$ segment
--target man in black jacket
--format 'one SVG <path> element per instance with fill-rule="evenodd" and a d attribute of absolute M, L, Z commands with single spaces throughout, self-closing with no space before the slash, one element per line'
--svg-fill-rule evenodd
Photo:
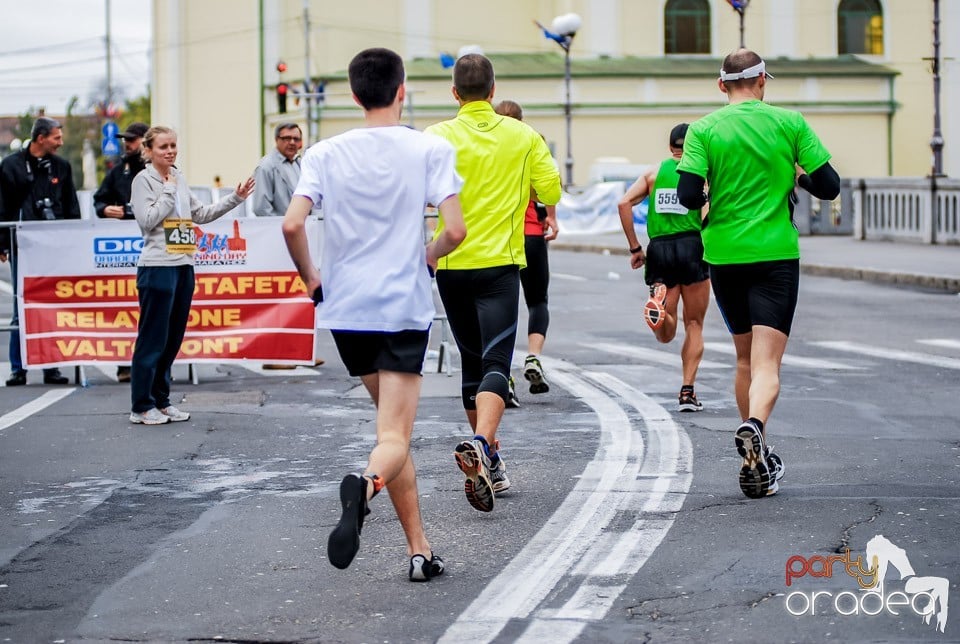
<path fill-rule="evenodd" d="M 130 203 L 132 180 L 146 165 L 142 157 L 142 140 L 149 128 L 147 124 L 135 122 L 129 125 L 119 137 L 124 140 L 125 152 L 123 160 L 109 171 L 93 198 L 96 215 L 101 218 L 135 219 Z M 119 382 L 130 382 L 131 376 L 130 365 L 117 367 L 117 378 Z"/>
<path fill-rule="evenodd" d="M 101 218 L 135 219 L 130 205 L 131 187 L 133 179 L 146 166 L 142 156 L 142 140 L 149 128 L 145 123 L 135 122 L 130 124 L 119 138 L 124 139 L 125 153 L 121 162 L 112 168 L 107 174 L 93 198 L 96 215 Z"/>
<path fill-rule="evenodd" d="M 80 208 L 69 162 L 54 153 L 64 144 L 61 123 L 46 117 L 40 117 L 33 125 L 30 144 L 26 148 L 7 157 L 0 164 L 0 190 L 2 211 L 0 215 L 4 221 L 28 221 L 66 219 L 80 219 Z M 6 382 L 7 386 L 26 385 L 26 372 L 22 365 L 19 331 L 10 331 L 10 350 L 11 376 Z M 11 259 L 11 275 L 15 287 L 17 282 L 16 239 L 10 228 L 0 230 L 0 262 Z M 44 384 L 67 384 L 68 380 L 57 368 L 44 369 Z M 19 322 L 16 298 L 10 326 L 17 326 Z"/>

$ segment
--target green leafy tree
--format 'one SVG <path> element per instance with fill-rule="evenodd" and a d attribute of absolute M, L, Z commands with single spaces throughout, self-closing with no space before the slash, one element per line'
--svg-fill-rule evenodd
<path fill-rule="evenodd" d="M 121 131 L 125 129 L 128 124 L 135 122 L 139 122 L 151 124 L 151 95 L 148 90 L 147 94 L 126 101 L 126 105 L 122 120 Z"/>
<path fill-rule="evenodd" d="M 76 110 L 79 100 L 78 96 L 73 96 L 68 103 L 63 125 L 63 134 L 64 144 L 57 153 L 71 163 L 75 184 L 79 189 L 83 184 L 83 173 L 82 156 L 84 139 L 94 136 L 90 126 L 94 125 L 89 116 L 77 114 Z"/>

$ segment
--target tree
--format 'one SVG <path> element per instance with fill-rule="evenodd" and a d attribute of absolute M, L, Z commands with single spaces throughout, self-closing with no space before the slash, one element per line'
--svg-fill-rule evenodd
<path fill-rule="evenodd" d="M 121 131 L 123 131 L 128 124 L 135 122 L 142 122 L 149 125 L 151 122 L 151 95 L 149 89 L 147 94 L 131 99 L 126 101 L 126 105 Z"/>
<path fill-rule="evenodd" d="M 75 186 L 81 187 L 84 182 L 82 156 L 84 139 L 94 137 L 95 130 L 91 131 L 93 124 L 89 115 L 78 115 L 76 110 L 79 100 L 78 96 L 73 96 L 68 103 L 63 125 L 63 137 L 64 143 L 58 153 L 72 165 Z"/>

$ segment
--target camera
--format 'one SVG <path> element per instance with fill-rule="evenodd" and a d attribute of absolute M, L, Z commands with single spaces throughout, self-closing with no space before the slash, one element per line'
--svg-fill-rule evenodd
<path fill-rule="evenodd" d="M 54 220 L 56 217 L 52 207 L 53 203 L 49 196 L 42 199 L 38 199 L 35 203 L 35 212 L 41 214 L 43 220 Z"/>
<path fill-rule="evenodd" d="M 123 205 L 124 218 L 134 218 L 133 208 L 131 204 L 128 203 Z"/>

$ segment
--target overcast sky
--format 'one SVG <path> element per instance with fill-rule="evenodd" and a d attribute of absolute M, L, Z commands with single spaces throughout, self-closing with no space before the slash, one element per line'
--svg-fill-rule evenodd
<path fill-rule="evenodd" d="M 0 0 L 0 15 L 3 25 L 0 37 L 0 115 L 20 115 L 33 106 L 46 108 L 48 115 L 63 115 L 70 97 L 78 95 L 83 109 L 90 105 L 98 88 L 104 88 L 106 76 L 106 0 Z M 150 79 L 151 0 L 111 0 L 112 84 L 124 99 L 145 94 Z"/>

